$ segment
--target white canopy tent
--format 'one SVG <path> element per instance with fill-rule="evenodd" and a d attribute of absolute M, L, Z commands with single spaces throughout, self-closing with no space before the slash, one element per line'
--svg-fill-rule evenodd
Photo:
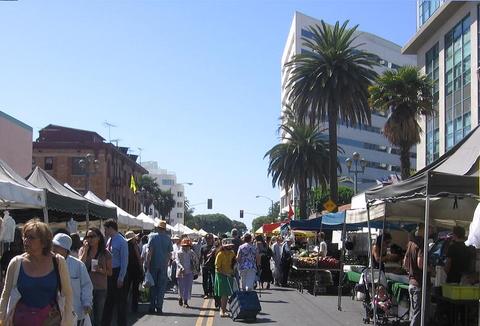
<path fill-rule="evenodd" d="M 45 208 L 45 191 L 34 186 L 19 175 L 3 161 L 0 159 L 0 209 L 22 209 L 29 208 L 40 209 Z"/>
<path fill-rule="evenodd" d="M 155 227 L 155 222 L 153 218 L 149 216 L 142 212 L 135 218 L 141 220 L 143 223 L 143 229 L 146 230 L 153 230 Z"/>
<path fill-rule="evenodd" d="M 197 233 L 188 227 L 180 223 L 177 223 L 173 228 L 172 232 L 178 234 L 193 235 L 197 235 Z"/>
<path fill-rule="evenodd" d="M 130 228 L 131 227 L 138 227 L 142 228 L 143 226 L 143 221 L 137 219 L 132 215 L 128 213 L 122 209 L 110 200 L 108 199 L 104 201 L 105 205 L 109 206 L 110 207 L 116 208 L 117 212 L 117 222 L 122 225 Z"/>
<path fill-rule="evenodd" d="M 198 232 L 198 234 L 202 236 L 203 237 L 207 235 L 209 233 L 205 231 L 206 230 L 200 229 Z"/>

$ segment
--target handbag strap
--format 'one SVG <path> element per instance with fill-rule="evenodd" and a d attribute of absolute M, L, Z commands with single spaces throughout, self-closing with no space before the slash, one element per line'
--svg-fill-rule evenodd
<path fill-rule="evenodd" d="M 59 271 L 58 262 L 56 257 L 54 256 L 53 255 L 52 260 L 55 272 L 58 282 L 57 281 L 58 287 L 58 289 L 60 293 L 62 292 L 62 288 L 61 279 Z"/>

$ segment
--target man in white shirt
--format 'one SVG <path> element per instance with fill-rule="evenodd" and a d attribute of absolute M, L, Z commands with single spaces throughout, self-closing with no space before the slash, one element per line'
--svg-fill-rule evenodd
<path fill-rule="evenodd" d="M 325 241 L 325 234 L 324 232 L 320 232 L 318 236 L 319 244 L 319 245 L 314 248 L 314 251 L 319 253 L 319 256 L 322 257 L 326 257 L 327 255 L 327 244 Z"/>

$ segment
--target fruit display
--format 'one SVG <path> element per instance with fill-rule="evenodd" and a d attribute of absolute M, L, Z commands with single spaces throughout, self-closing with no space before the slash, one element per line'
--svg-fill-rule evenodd
<path fill-rule="evenodd" d="M 299 268 L 324 269 L 339 269 L 340 267 L 340 261 L 332 257 L 298 257 L 294 264 L 295 264 L 295 266 Z M 317 264 L 318 261 L 318 266 Z"/>

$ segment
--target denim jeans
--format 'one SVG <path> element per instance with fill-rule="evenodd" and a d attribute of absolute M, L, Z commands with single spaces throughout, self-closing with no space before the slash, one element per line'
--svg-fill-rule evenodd
<path fill-rule="evenodd" d="M 114 309 L 116 308 L 117 314 L 117 326 L 127 326 L 127 296 L 125 282 L 122 288 L 117 288 L 117 282 L 120 271 L 120 268 L 113 268 L 112 276 L 108 277 L 108 286 L 106 299 L 102 319 L 102 326 L 110 326 L 112 322 Z"/>
<path fill-rule="evenodd" d="M 100 326 L 101 324 L 102 314 L 104 307 L 107 294 L 107 290 L 105 289 L 94 289 L 93 292 L 93 303 L 91 320 L 93 326 Z"/>
<path fill-rule="evenodd" d="M 202 267 L 202 282 L 204 293 L 204 295 L 212 296 L 214 291 L 214 275 L 215 271 L 210 268 L 206 267 Z"/>
<path fill-rule="evenodd" d="M 163 307 L 163 303 L 166 289 L 168 281 L 167 272 L 167 268 L 162 268 L 158 269 L 149 270 L 152 276 L 155 284 L 150 290 L 150 308 L 151 310 L 155 308 L 159 311 L 162 311 Z"/>
<path fill-rule="evenodd" d="M 413 285 L 409 285 L 410 310 L 410 326 L 421 326 L 421 315 L 422 313 L 421 308 L 422 292 L 422 288 Z M 430 300 L 429 291 L 427 287 L 426 303 L 425 320 L 425 325 L 428 325 L 429 321 L 429 310 Z"/>

